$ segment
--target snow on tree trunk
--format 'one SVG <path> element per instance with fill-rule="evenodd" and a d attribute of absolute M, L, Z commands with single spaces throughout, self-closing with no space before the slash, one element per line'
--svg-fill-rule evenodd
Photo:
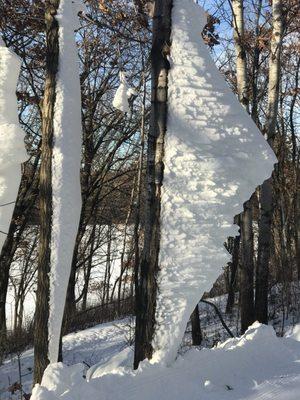
<path fill-rule="evenodd" d="M 6 47 L 2 39 L 0 37 L 0 252 L 5 241 L 14 209 L 14 203 L 17 197 L 19 187 L 21 178 L 21 163 L 25 162 L 28 157 L 25 149 L 24 140 L 24 133 L 19 124 L 16 93 L 16 88 L 22 61 L 13 52 Z"/>
<path fill-rule="evenodd" d="M 201 32 L 206 22 L 204 10 L 195 4 L 193 0 L 174 0 L 172 24 L 171 68 L 169 76 L 169 115 L 165 149 L 165 171 L 162 195 L 160 270 L 158 278 L 159 291 L 156 310 L 156 330 L 153 344 L 154 352 L 153 361 L 162 361 L 168 364 L 175 359 L 189 318 L 202 294 L 209 290 L 228 260 L 228 255 L 223 245 L 225 237 L 237 235 L 237 227 L 233 227 L 233 216 L 241 212 L 245 201 L 250 198 L 256 186 L 270 176 L 276 159 L 263 136 L 230 89 L 216 67 L 201 37 Z"/>
<path fill-rule="evenodd" d="M 59 342 L 68 283 L 71 267 L 73 250 L 79 223 L 81 206 L 80 168 L 81 162 L 82 125 L 81 116 L 81 98 L 78 57 L 74 34 L 74 30 L 80 26 L 77 17 L 78 5 L 77 1 L 61 0 L 57 15 L 57 19 L 59 23 L 59 67 L 56 86 L 56 98 L 54 114 L 54 140 L 52 162 L 52 204 L 53 210 L 51 244 L 50 300 L 49 329 L 49 362 L 57 362 L 59 351 Z"/>
<path fill-rule="evenodd" d="M 130 109 L 129 100 L 130 97 L 135 94 L 135 93 L 134 89 L 130 87 L 126 79 L 126 77 L 125 73 L 121 71 L 120 74 L 120 84 L 115 94 L 113 101 L 113 106 L 117 109 L 125 113 L 130 113 Z"/>

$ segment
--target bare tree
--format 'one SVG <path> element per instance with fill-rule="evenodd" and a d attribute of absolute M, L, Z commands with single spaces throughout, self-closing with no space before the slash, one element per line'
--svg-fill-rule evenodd
<path fill-rule="evenodd" d="M 152 357 L 152 343 L 155 321 L 155 308 L 157 288 L 156 276 L 158 271 L 158 262 L 160 239 L 160 230 L 161 188 L 163 180 L 163 172 L 164 140 L 166 132 L 167 112 L 168 72 L 170 66 L 167 57 L 169 53 L 171 29 L 171 20 L 172 0 L 157 0 L 155 4 L 153 24 L 153 32 L 151 56 L 152 70 L 152 103 L 150 125 L 150 129 L 148 137 L 147 168 L 147 183 L 145 213 L 145 222 L 144 245 L 141 259 L 138 283 L 136 290 L 136 322 L 134 368 L 138 367 L 140 361 Z"/>
<path fill-rule="evenodd" d="M 47 0 L 46 5 L 45 19 L 46 23 L 46 41 L 47 45 L 46 56 L 46 77 L 43 104 L 42 137 L 41 160 L 39 188 L 40 232 L 39 248 L 38 269 L 37 297 L 35 318 L 34 365 L 34 383 L 40 383 L 45 369 L 49 363 L 48 354 L 48 330 L 49 308 L 50 285 L 49 281 L 50 263 L 51 226 L 52 216 L 52 189 L 51 180 L 52 172 L 53 126 L 56 86 L 56 78 L 58 69 L 59 57 L 59 25 L 56 16 L 59 5 L 59 0 Z"/>
<path fill-rule="evenodd" d="M 259 224 L 259 230 L 258 253 L 256 279 L 255 318 L 262 323 L 268 323 L 268 293 L 269 271 L 270 251 L 272 236 L 271 226 L 272 224 L 273 198 L 272 177 L 264 182 L 260 191 L 260 202 L 261 214 Z M 266 129 L 267 139 L 271 147 L 276 151 L 275 143 L 276 127 L 276 123 L 278 115 L 279 89 L 280 85 L 281 68 L 280 64 L 283 32 L 282 0 L 273 0 L 272 5 L 272 30 L 270 54 L 269 67 L 268 106 Z"/>

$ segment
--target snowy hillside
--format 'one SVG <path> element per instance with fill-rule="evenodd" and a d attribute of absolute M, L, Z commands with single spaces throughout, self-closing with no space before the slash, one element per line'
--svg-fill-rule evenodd
<path fill-rule="evenodd" d="M 298 400 L 300 391 L 300 343 L 293 339 L 299 339 L 299 325 L 288 333 L 289 338 L 277 338 L 272 328 L 255 324 L 240 338 L 228 340 L 212 349 L 190 350 L 180 357 L 172 367 L 166 367 L 144 363 L 137 373 L 132 373 L 131 366 L 133 352 L 129 345 L 129 332 L 128 319 L 114 324 L 106 324 L 67 336 L 64 341 L 65 362 L 73 368 L 55 364 L 45 377 L 43 383 L 44 387 L 37 389 L 35 399 L 55 400 L 59 399 L 80 400 L 115 400 L 124 399 L 124 392 L 128 400 L 139 400 L 142 392 L 144 400 L 163 399 L 181 400 L 185 399 L 196 400 L 255 400 L 264 399 L 285 400 Z M 9 394 L 4 389 L 18 380 L 17 367 L 17 359 L 6 362 L 0 369 L 0 380 L 1 384 L 0 399 L 9 399 Z M 21 361 L 25 393 L 29 393 L 31 381 L 31 370 L 33 363 L 33 354 L 31 350 L 23 354 Z M 87 365 L 99 363 L 97 368 L 87 372 Z M 88 384 L 82 375 L 86 374 L 92 376 Z M 17 399 L 20 393 L 16 392 L 12 399 Z"/>

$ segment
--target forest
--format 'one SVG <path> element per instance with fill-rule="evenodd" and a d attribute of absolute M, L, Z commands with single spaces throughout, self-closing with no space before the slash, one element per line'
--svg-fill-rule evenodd
<path fill-rule="evenodd" d="M 155 399 L 252 400 L 258 399 L 299 400 L 300 394 L 300 114 L 300 2 L 295 0 L 0 0 L 0 400 L 56 400 Z"/>

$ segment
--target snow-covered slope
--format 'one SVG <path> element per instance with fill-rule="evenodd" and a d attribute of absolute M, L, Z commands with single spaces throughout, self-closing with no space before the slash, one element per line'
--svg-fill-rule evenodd
<path fill-rule="evenodd" d="M 59 68 L 56 89 L 56 99 L 54 115 L 54 142 L 52 166 L 53 217 L 52 222 L 51 253 L 50 300 L 49 333 L 49 360 L 56 363 L 58 355 L 60 332 L 62 321 L 67 288 L 71 268 L 72 258 L 81 210 L 81 198 L 80 175 L 82 134 L 81 113 L 81 98 L 78 55 L 75 41 L 74 30 L 80 26 L 77 15 L 80 5 L 80 1 L 61 0 L 57 16 L 59 23 Z"/>
<path fill-rule="evenodd" d="M 32 400 L 83 400 L 151 400 L 155 399 L 168 400 L 256 400 L 263 399 L 282 400 L 298 400 L 300 391 L 300 343 L 292 339 L 277 338 L 272 328 L 255 323 L 241 338 L 230 339 L 213 349 L 191 350 L 184 354 L 170 367 L 155 365 L 145 362 L 137 372 L 132 372 L 130 365 L 130 352 L 125 350 L 119 356 L 116 349 L 111 348 L 114 362 L 108 364 L 104 361 L 88 382 L 82 377 L 83 365 L 75 365 L 68 367 L 61 364 L 51 365 L 46 372 L 41 386 L 36 386 Z M 72 337 L 74 345 L 73 356 L 78 359 L 76 351 L 76 334 Z M 112 332 L 111 336 L 107 338 L 106 344 L 116 339 Z M 78 338 L 83 341 L 84 336 L 82 331 Z M 105 333 L 108 325 L 103 326 Z M 102 331 L 99 325 L 99 337 Z M 89 330 L 86 337 L 89 338 Z"/>
<path fill-rule="evenodd" d="M 24 139 L 24 133 L 19 125 L 17 103 L 16 92 L 16 88 L 21 66 L 21 60 L 10 50 L 5 45 L 0 36 L 0 252 L 6 237 L 10 223 L 14 207 L 14 203 L 17 197 L 21 176 L 21 163 L 25 162 L 28 157 L 25 150 Z"/>
<path fill-rule="evenodd" d="M 201 37 L 201 32 L 206 22 L 206 16 L 203 9 L 191 0 L 174 0 L 172 27 L 171 68 L 169 78 L 169 116 L 165 152 L 165 173 L 162 198 L 162 230 L 161 234 L 159 290 L 157 305 L 157 325 L 154 343 L 154 361 L 172 362 L 175 358 L 190 316 L 195 306 L 205 291 L 209 290 L 228 260 L 228 255 L 223 246 L 225 238 L 236 234 L 237 228 L 233 226 L 233 217 L 242 211 L 243 203 L 249 199 L 255 188 L 271 175 L 276 158 L 263 136 L 250 117 L 241 106 L 216 67 Z"/>
<path fill-rule="evenodd" d="M 68 335 L 63 338 L 63 351 L 64 361 L 66 365 L 71 365 L 79 363 L 85 363 L 87 369 L 87 365 L 93 365 L 99 363 L 104 365 L 114 357 L 127 348 L 128 344 L 125 338 L 130 336 L 129 324 L 130 322 L 127 318 L 126 320 L 116 321 L 112 323 L 107 323 L 96 326 L 77 333 L 73 333 Z M 18 391 L 15 396 L 9 397 L 7 390 L 12 383 L 19 381 L 18 363 L 17 356 L 12 355 L 0 367 L 0 399 L 5 400 L 9 398 L 13 400 L 20 400 Z M 33 372 L 34 358 L 33 349 L 24 352 L 21 356 L 20 364 L 22 377 L 23 389 L 25 393 L 30 393 L 32 389 Z"/>

